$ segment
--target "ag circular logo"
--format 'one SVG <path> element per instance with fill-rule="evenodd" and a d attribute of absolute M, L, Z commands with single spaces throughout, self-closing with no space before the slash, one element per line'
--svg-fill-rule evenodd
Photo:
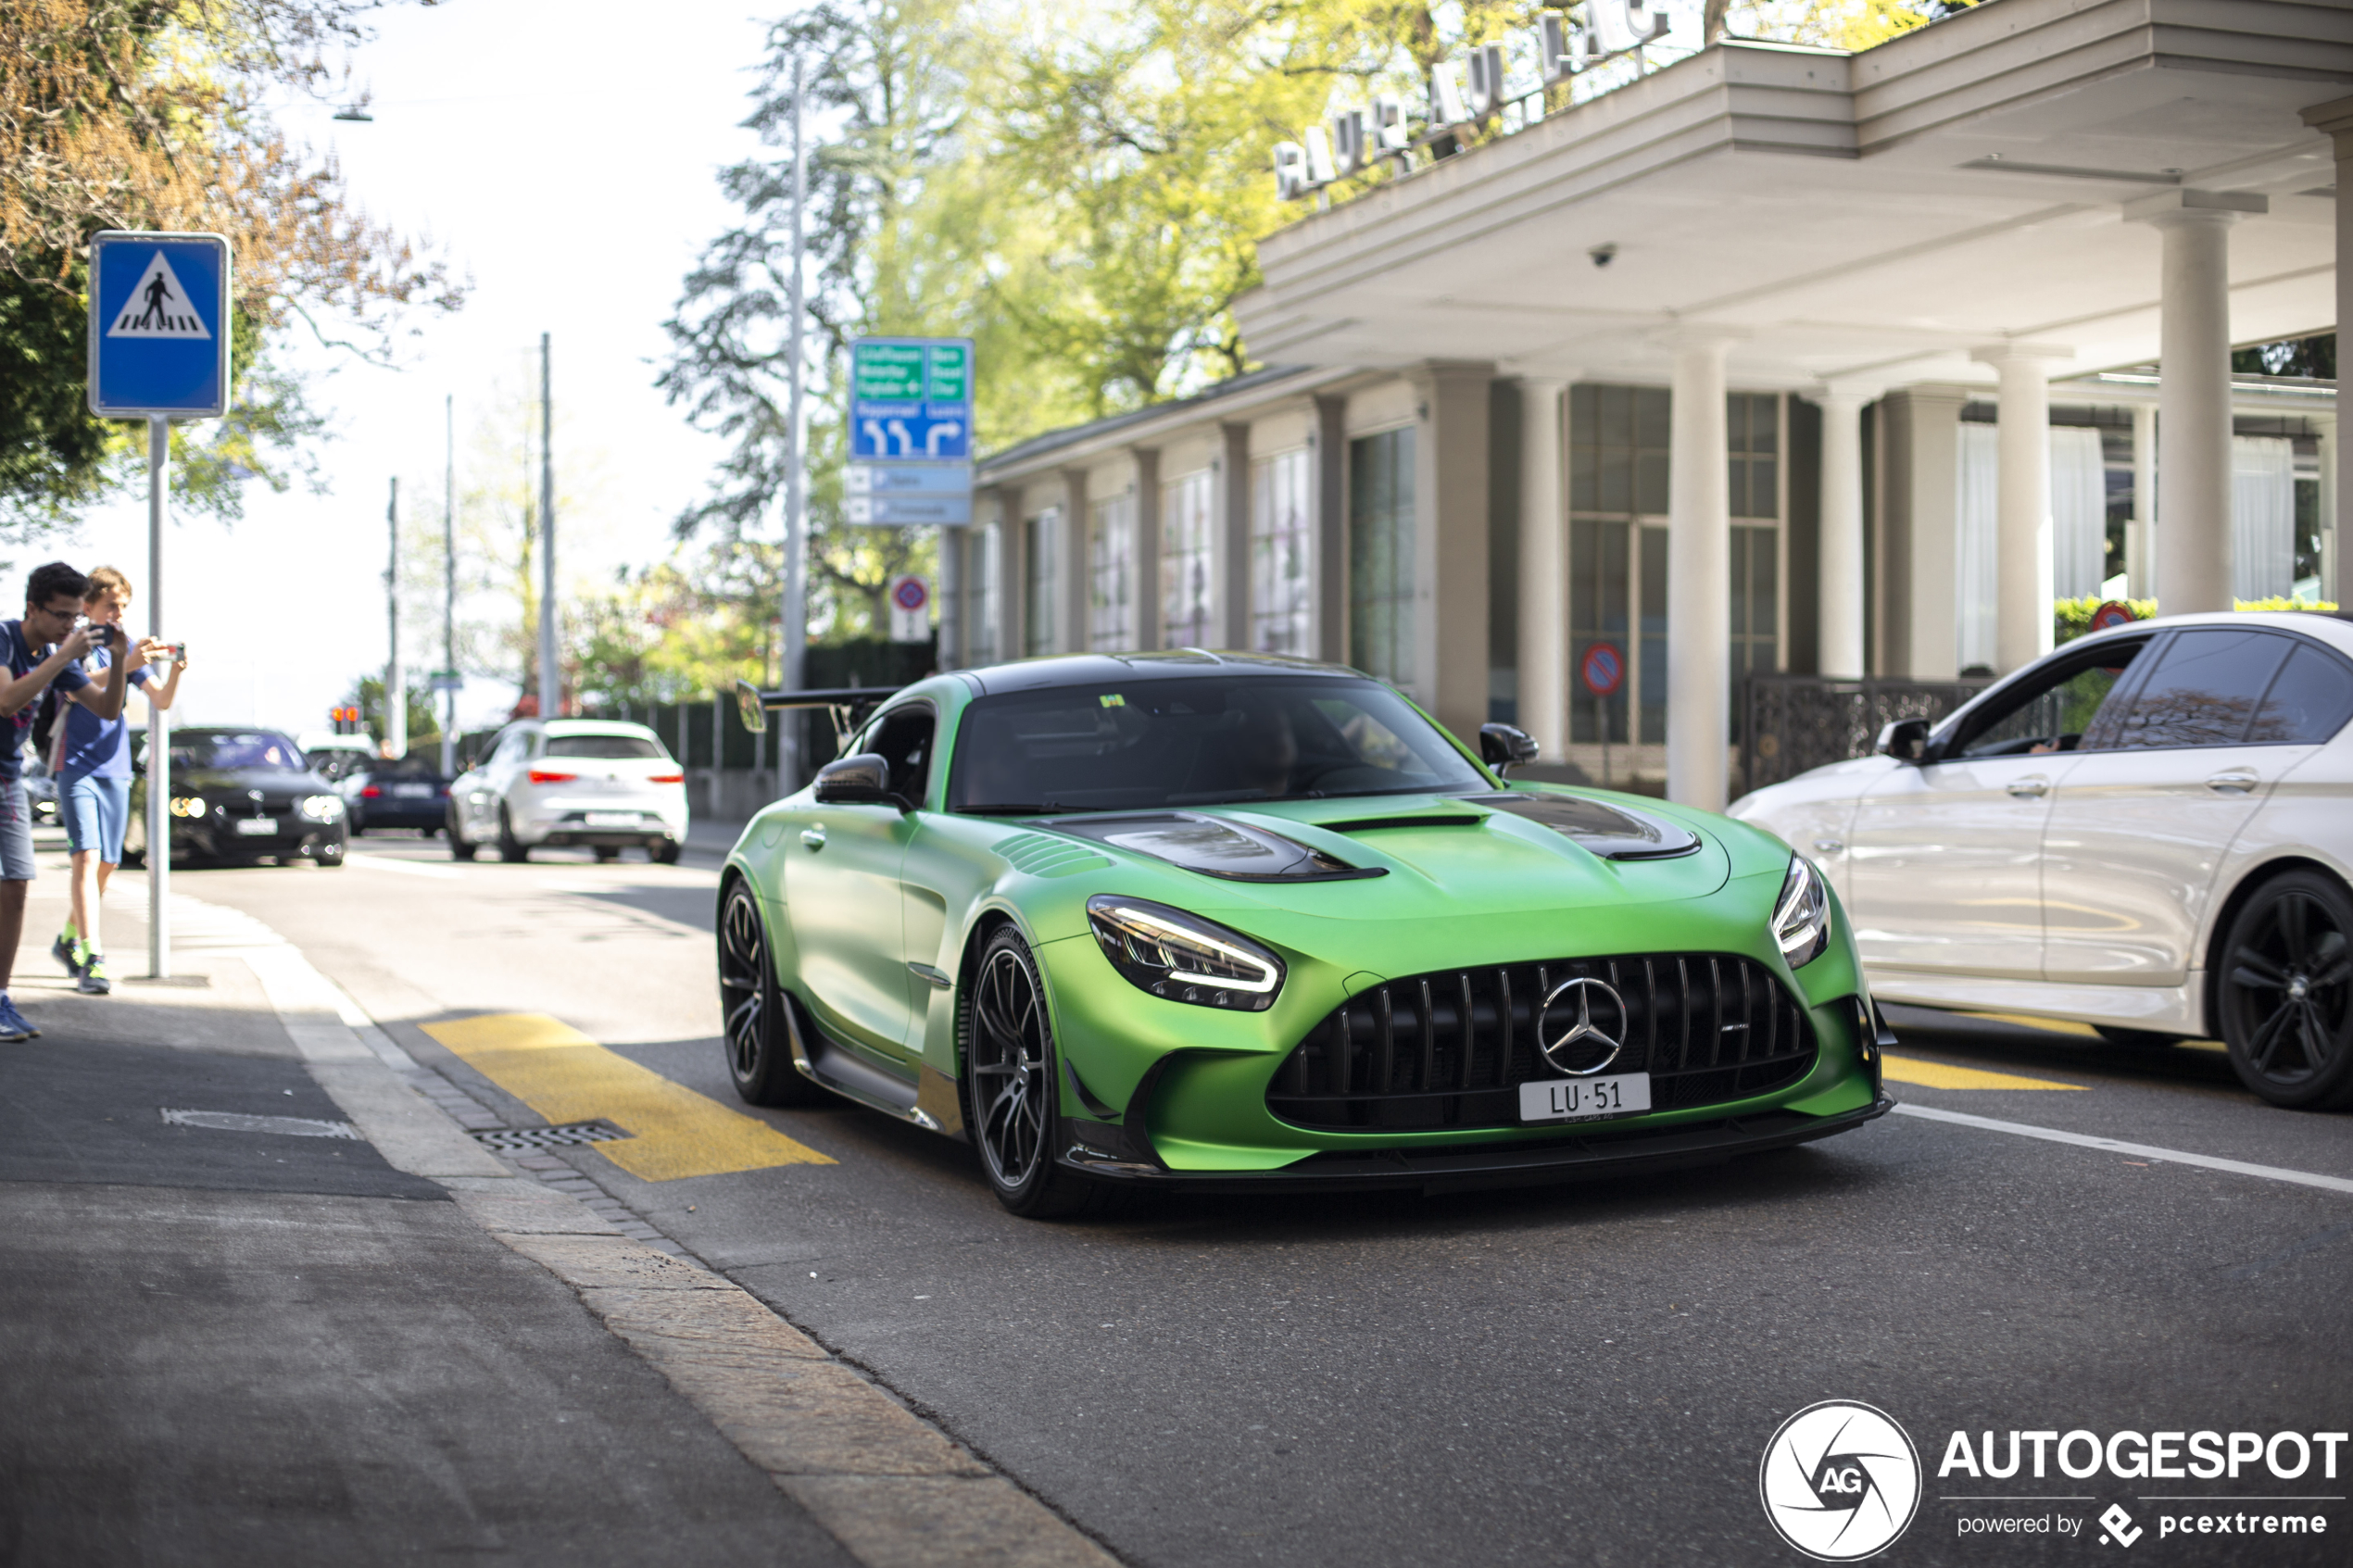
<path fill-rule="evenodd" d="M 1607 983 L 1592 977 L 1577 977 L 1562 982 L 1546 996 L 1538 1010 L 1538 1037 L 1544 1058 L 1558 1071 L 1577 1076 L 1596 1074 L 1618 1057 L 1629 1031 L 1629 1014 L 1622 997 Z M 1597 1049 L 1603 1054 L 1583 1067 L 1569 1065 L 1576 1059 Z M 1553 1022 L 1556 1007 L 1566 1017 L 1555 1026 Z"/>
<path fill-rule="evenodd" d="M 1768 1521 L 1788 1544 L 1817 1561 L 1842 1562 L 1870 1557 L 1896 1540 L 1910 1524 L 1920 1499 L 1921 1465 L 1916 1449 L 1900 1424 L 1877 1408 L 1853 1401 L 1829 1400 L 1806 1408 L 1784 1422 L 1768 1441 L 1760 1468 L 1760 1494 Z"/>

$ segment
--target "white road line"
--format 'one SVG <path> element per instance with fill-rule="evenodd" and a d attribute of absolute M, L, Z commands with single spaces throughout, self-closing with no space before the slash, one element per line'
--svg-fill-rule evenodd
<path fill-rule="evenodd" d="M 2016 1135 L 2145 1158 L 2152 1160 L 2184 1164 L 2353 1195 L 2353 1179 L 2343 1178 L 2251 1163 L 2000 1120 L 1905 1102 L 1893 1108 L 1898 1113 Z"/>
<path fill-rule="evenodd" d="M 454 867 L 406 860 L 380 855 L 357 853 L 346 851 L 346 863 L 427 878 L 450 880 L 462 879 L 465 873 Z"/>

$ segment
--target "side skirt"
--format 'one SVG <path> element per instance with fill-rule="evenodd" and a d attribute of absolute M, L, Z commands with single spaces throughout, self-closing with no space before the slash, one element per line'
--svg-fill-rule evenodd
<path fill-rule="evenodd" d="M 796 1070 L 826 1089 L 869 1108 L 931 1131 L 948 1131 L 939 1119 L 919 1104 L 919 1085 L 871 1063 L 824 1035 L 791 992 L 784 992 L 792 1058 Z"/>

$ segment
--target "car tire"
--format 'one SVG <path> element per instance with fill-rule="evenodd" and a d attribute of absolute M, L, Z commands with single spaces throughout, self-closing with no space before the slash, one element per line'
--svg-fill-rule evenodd
<path fill-rule="evenodd" d="M 982 952 L 964 1002 L 963 1037 L 967 1043 L 963 1079 L 968 1135 L 978 1148 L 983 1173 L 1001 1205 L 1014 1215 L 1035 1219 L 1106 1217 L 1126 1206 L 1127 1192 L 1061 1167 L 1054 1158 L 1063 1142 L 1057 1091 L 1058 1060 L 1043 981 L 1027 944 L 1012 926 L 1004 926 L 988 940 Z"/>
<path fill-rule="evenodd" d="M 595 846 L 593 849 L 594 858 L 597 863 L 609 863 L 618 860 L 621 851 L 617 847 L 606 846 Z"/>
<path fill-rule="evenodd" d="M 2138 1049 L 2149 1049 L 2170 1047 L 2178 1044 L 2183 1036 L 2161 1032 L 2095 1023 L 2094 1028 L 2102 1038 L 2114 1045 Z"/>
<path fill-rule="evenodd" d="M 2342 883 L 2322 872 L 2296 869 L 2265 883 L 2238 909 L 2215 960 L 2219 1022 L 2233 1068 L 2247 1089 L 2275 1106 L 2292 1109 L 2333 1109 L 2353 1101 L 2353 898 Z"/>
<path fill-rule="evenodd" d="M 717 944 L 724 1039 L 731 1080 L 739 1098 L 750 1105 L 772 1107 L 797 1107 L 825 1103 L 834 1097 L 800 1073 L 791 1060 L 781 986 L 777 983 L 763 919 L 749 883 L 739 879 L 733 884 L 723 909 Z"/>
<path fill-rule="evenodd" d="M 499 808 L 497 846 L 501 860 L 511 863 L 528 861 L 530 848 L 514 835 L 510 816 L 503 803 Z"/>
<path fill-rule="evenodd" d="M 678 863 L 682 848 L 675 841 L 666 841 L 648 847 L 649 859 L 653 862 L 665 865 Z"/>

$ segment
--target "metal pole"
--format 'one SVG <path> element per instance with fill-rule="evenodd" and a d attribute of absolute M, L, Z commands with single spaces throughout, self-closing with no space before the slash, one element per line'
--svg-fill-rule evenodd
<path fill-rule="evenodd" d="M 455 555 L 454 539 L 454 395 L 446 395 L 445 550 L 444 672 L 454 677 L 457 667 L 454 650 Z M 454 685 L 445 689 L 445 713 L 439 770 L 445 780 L 454 774 L 457 734 L 457 693 Z"/>
<path fill-rule="evenodd" d="M 398 480 L 395 476 L 390 482 L 387 513 L 388 537 L 388 564 L 384 577 L 387 593 L 388 656 L 384 685 L 385 723 L 384 746 L 392 758 L 405 757 L 408 747 L 405 671 L 401 657 L 398 593 L 399 586 Z"/>
<path fill-rule="evenodd" d="M 555 508 L 553 484 L 550 334 L 543 332 L 541 343 L 542 397 L 541 504 L 542 584 L 538 640 L 538 711 L 543 718 L 554 718 L 561 712 L 557 633 L 559 610 L 556 589 Z"/>
<path fill-rule="evenodd" d="M 169 900 L 170 835 L 169 806 L 170 786 L 169 712 L 152 704 L 147 753 L 147 837 L 149 977 L 159 981 L 171 975 Z M 152 416 L 148 419 L 149 545 L 147 599 L 150 608 L 150 636 L 163 635 L 163 574 L 164 526 L 168 508 L 170 425 L 166 418 Z"/>
<path fill-rule="evenodd" d="M 805 364 L 804 211 L 808 194 L 803 116 L 804 64 L 798 54 L 794 61 L 792 96 L 792 261 L 789 283 L 790 343 L 788 397 L 789 446 L 786 483 L 786 591 L 780 623 L 779 671 L 783 688 L 803 689 L 807 620 L 805 574 L 807 481 L 805 457 L 807 426 L 804 404 Z M 801 727 L 797 714 L 779 728 L 779 784 L 798 788 L 800 775 L 799 740 Z"/>

